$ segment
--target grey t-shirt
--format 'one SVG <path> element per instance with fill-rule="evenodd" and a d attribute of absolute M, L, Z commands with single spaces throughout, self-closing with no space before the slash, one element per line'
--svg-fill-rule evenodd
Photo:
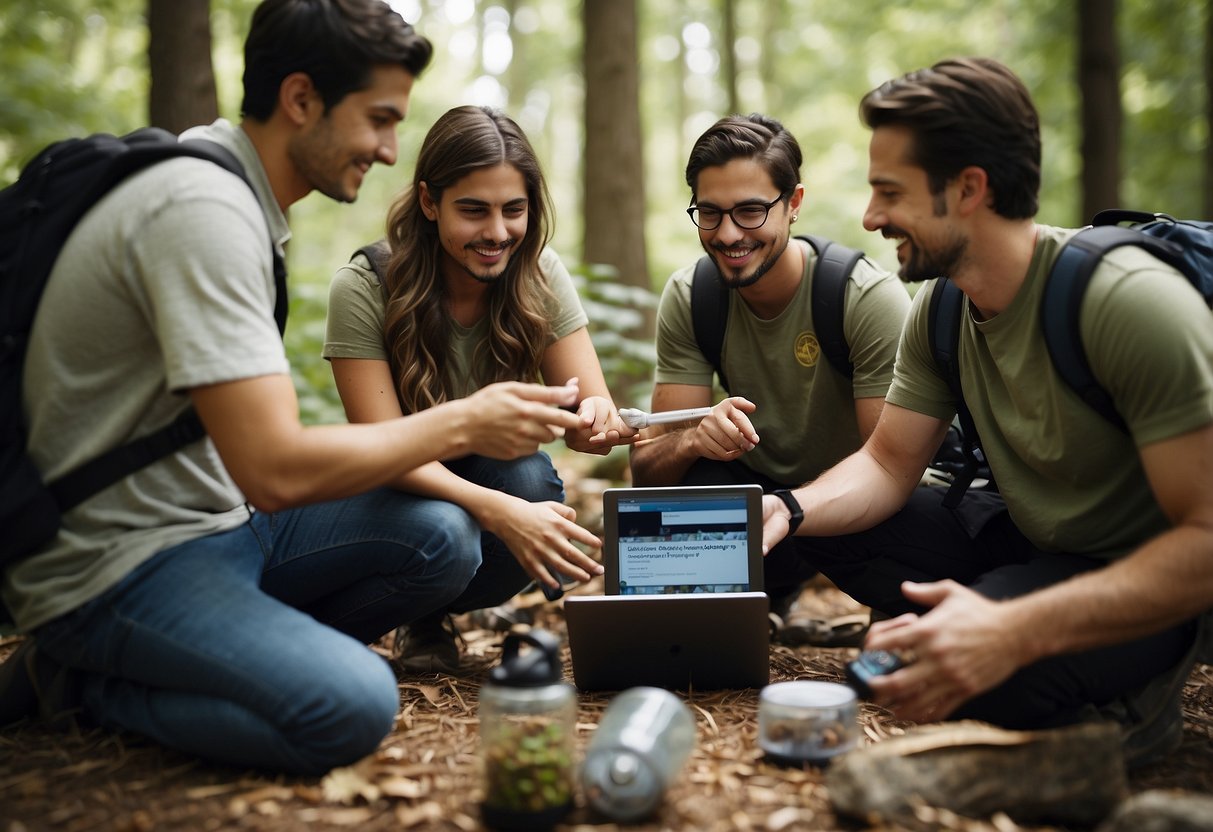
<path fill-rule="evenodd" d="M 273 315 L 275 298 L 270 239 L 280 247 L 290 234 L 253 146 L 243 131 L 223 120 L 185 134 L 212 139 L 236 153 L 255 189 L 256 196 L 238 177 L 207 161 L 185 158 L 169 160 L 130 177 L 88 212 L 63 248 L 39 306 L 25 366 L 23 403 L 30 422 L 30 452 L 44 477 L 52 479 L 107 450 L 166 425 L 188 406 L 189 388 L 290 371 Z M 67 512 L 59 535 L 47 548 L 4 572 L 3 599 L 23 629 L 29 630 L 94 598 L 158 551 L 195 538 L 234 527 L 248 519 L 248 509 L 208 437 L 137 472 Z"/>

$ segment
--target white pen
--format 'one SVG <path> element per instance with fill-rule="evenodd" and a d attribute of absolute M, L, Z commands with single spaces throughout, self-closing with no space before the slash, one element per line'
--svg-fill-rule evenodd
<path fill-rule="evenodd" d="M 696 408 L 659 412 L 651 414 L 639 409 L 621 408 L 619 414 L 622 420 L 630 427 L 634 429 L 640 429 L 651 425 L 671 423 L 701 419 L 711 412 L 711 407 Z"/>

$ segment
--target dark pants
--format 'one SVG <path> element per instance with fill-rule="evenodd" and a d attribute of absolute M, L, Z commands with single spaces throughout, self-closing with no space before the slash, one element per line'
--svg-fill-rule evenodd
<path fill-rule="evenodd" d="M 955 511 L 941 506 L 945 488 L 918 487 L 902 511 L 866 532 L 831 538 L 806 538 L 808 562 L 859 602 L 891 615 L 926 611 L 901 596 L 901 581 L 928 582 L 950 578 L 991 599 L 1018 597 L 1105 565 L 1106 561 L 1075 555 L 1040 552 L 1018 531 L 997 494 L 971 491 Z M 1050 727 L 1076 722 L 1093 706 L 1101 706 L 1135 689 L 1178 664 L 1192 645 L 1197 630 L 1194 621 L 1158 634 L 1128 643 L 1049 658 L 1024 668 L 999 687 L 966 703 L 952 718 L 974 718 L 1011 728 Z"/>
<path fill-rule="evenodd" d="M 764 559 L 763 565 L 765 590 L 772 600 L 772 609 L 778 612 L 781 605 L 790 604 L 796 598 L 803 583 L 815 576 L 817 570 L 811 566 L 807 556 L 813 543 L 810 539 L 788 537 L 772 548 Z M 765 493 L 784 488 L 795 488 L 800 484 L 783 484 L 754 471 L 740 461 L 724 462 L 700 458 L 687 472 L 680 485 L 714 485 L 759 484 Z"/>

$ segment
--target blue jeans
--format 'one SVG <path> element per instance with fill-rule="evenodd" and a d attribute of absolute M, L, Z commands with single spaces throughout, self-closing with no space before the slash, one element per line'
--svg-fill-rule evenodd
<path fill-rule="evenodd" d="M 533 455 L 509 461 L 500 461 L 473 455 L 445 463 L 448 468 L 465 480 L 518 497 L 529 502 L 555 501 L 564 502 L 564 487 L 547 454 L 541 451 Z M 460 613 L 499 605 L 521 591 L 531 580 L 502 541 L 492 534 L 483 531 L 480 537 L 481 565 L 465 591 L 445 611 Z"/>
<path fill-rule="evenodd" d="M 258 513 L 236 530 L 196 539 L 158 553 L 101 596 L 36 630 L 38 650 L 77 673 L 85 713 L 106 727 L 141 733 L 164 745 L 226 764 L 316 775 L 370 754 L 391 728 L 399 701 L 396 680 L 388 664 L 364 645 L 401 624 L 447 606 L 464 593 L 480 565 L 479 528 L 463 510 L 452 504 L 383 489 L 347 499 L 268 514 Z"/>

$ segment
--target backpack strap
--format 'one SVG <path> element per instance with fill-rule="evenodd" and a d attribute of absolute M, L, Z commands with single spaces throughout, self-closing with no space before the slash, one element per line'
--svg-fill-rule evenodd
<path fill-rule="evenodd" d="M 122 446 L 110 450 L 82 465 L 47 485 L 47 489 L 53 496 L 61 512 L 65 512 L 95 494 L 163 457 L 204 437 L 207 433 L 192 406 L 165 427 Z"/>
<path fill-rule="evenodd" d="M 928 316 L 928 333 L 933 356 L 953 395 L 962 431 L 962 445 L 965 461 L 960 471 L 956 473 L 943 502 L 944 507 L 953 508 L 958 505 L 975 477 L 979 467 L 986 463 L 979 437 L 970 412 L 964 400 L 958 357 L 960 331 L 964 305 L 964 294 L 950 280 L 942 278 L 936 281 L 929 303 Z"/>
<path fill-rule="evenodd" d="M 723 388 L 728 392 L 728 383 L 722 367 L 722 347 L 729 314 L 729 290 L 720 278 L 718 270 L 709 256 L 704 255 L 697 262 L 692 280 L 691 295 L 691 313 L 693 329 L 697 344 L 704 357 L 713 367 Z"/>
<path fill-rule="evenodd" d="M 149 434 L 106 452 L 61 476 L 46 486 L 58 505 L 61 512 L 65 512 L 97 493 L 163 457 L 203 438 L 206 434 L 205 427 L 191 406 L 167 425 Z M 209 140 L 191 139 L 179 143 L 180 153 L 167 152 L 163 158 L 179 155 L 191 156 L 208 160 L 233 173 L 252 188 L 242 164 L 227 148 Z M 286 265 L 276 245 L 271 241 L 272 261 L 276 292 L 274 316 L 280 335 L 284 334 L 289 308 Z M 155 128 L 146 128 L 134 135 L 154 138 Z"/>
<path fill-rule="evenodd" d="M 391 253 L 390 246 L 386 239 L 382 238 L 374 242 L 365 245 L 352 252 L 351 261 L 361 253 L 369 262 L 373 271 L 383 284 Z"/>
<path fill-rule="evenodd" d="M 845 296 L 847 280 L 857 263 L 864 256 L 864 252 L 812 235 L 798 235 L 796 239 L 802 240 L 812 247 L 818 258 L 813 277 L 811 304 L 814 329 L 823 352 L 834 370 L 848 379 L 853 378 L 853 366 L 844 330 Z M 719 272 L 711 258 L 705 255 L 697 261 L 692 281 L 691 306 L 693 331 L 700 351 L 714 368 L 723 388 L 728 388 L 721 361 L 723 341 L 728 318 L 729 290 L 720 279 Z"/>
<path fill-rule="evenodd" d="M 1110 225 L 1097 225 L 1078 232 L 1062 248 L 1050 271 L 1042 294 L 1040 312 L 1043 333 L 1052 363 L 1063 380 L 1089 406 L 1125 433 L 1129 432 L 1127 424 L 1116 409 L 1110 394 L 1098 381 L 1090 367 L 1081 337 L 1080 316 L 1083 299 L 1098 263 L 1108 251 L 1126 244 L 1143 248 L 1165 263 L 1176 265 L 1177 255 L 1182 260 L 1182 250 L 1174 243 L 1127 228 Z M 1139 216 L 1134 212 L 1122 212 L 1131 220 Z M 1118 214 L 1105 219 L 1125 219 Z"/>
<path fill-rule="evenodd" d="M 847 379 L 852 379 L 854 370 L 844 330 L 845 297 L 847 280 L 856 265 L 864 256 L 864 252 L 812 235 L 798 235 L 797 239 L 807 242 L 814 250 L 818 258 L 813 277 L 811 305 L 814 329 L 821 348 L 833 368 Z"/>

